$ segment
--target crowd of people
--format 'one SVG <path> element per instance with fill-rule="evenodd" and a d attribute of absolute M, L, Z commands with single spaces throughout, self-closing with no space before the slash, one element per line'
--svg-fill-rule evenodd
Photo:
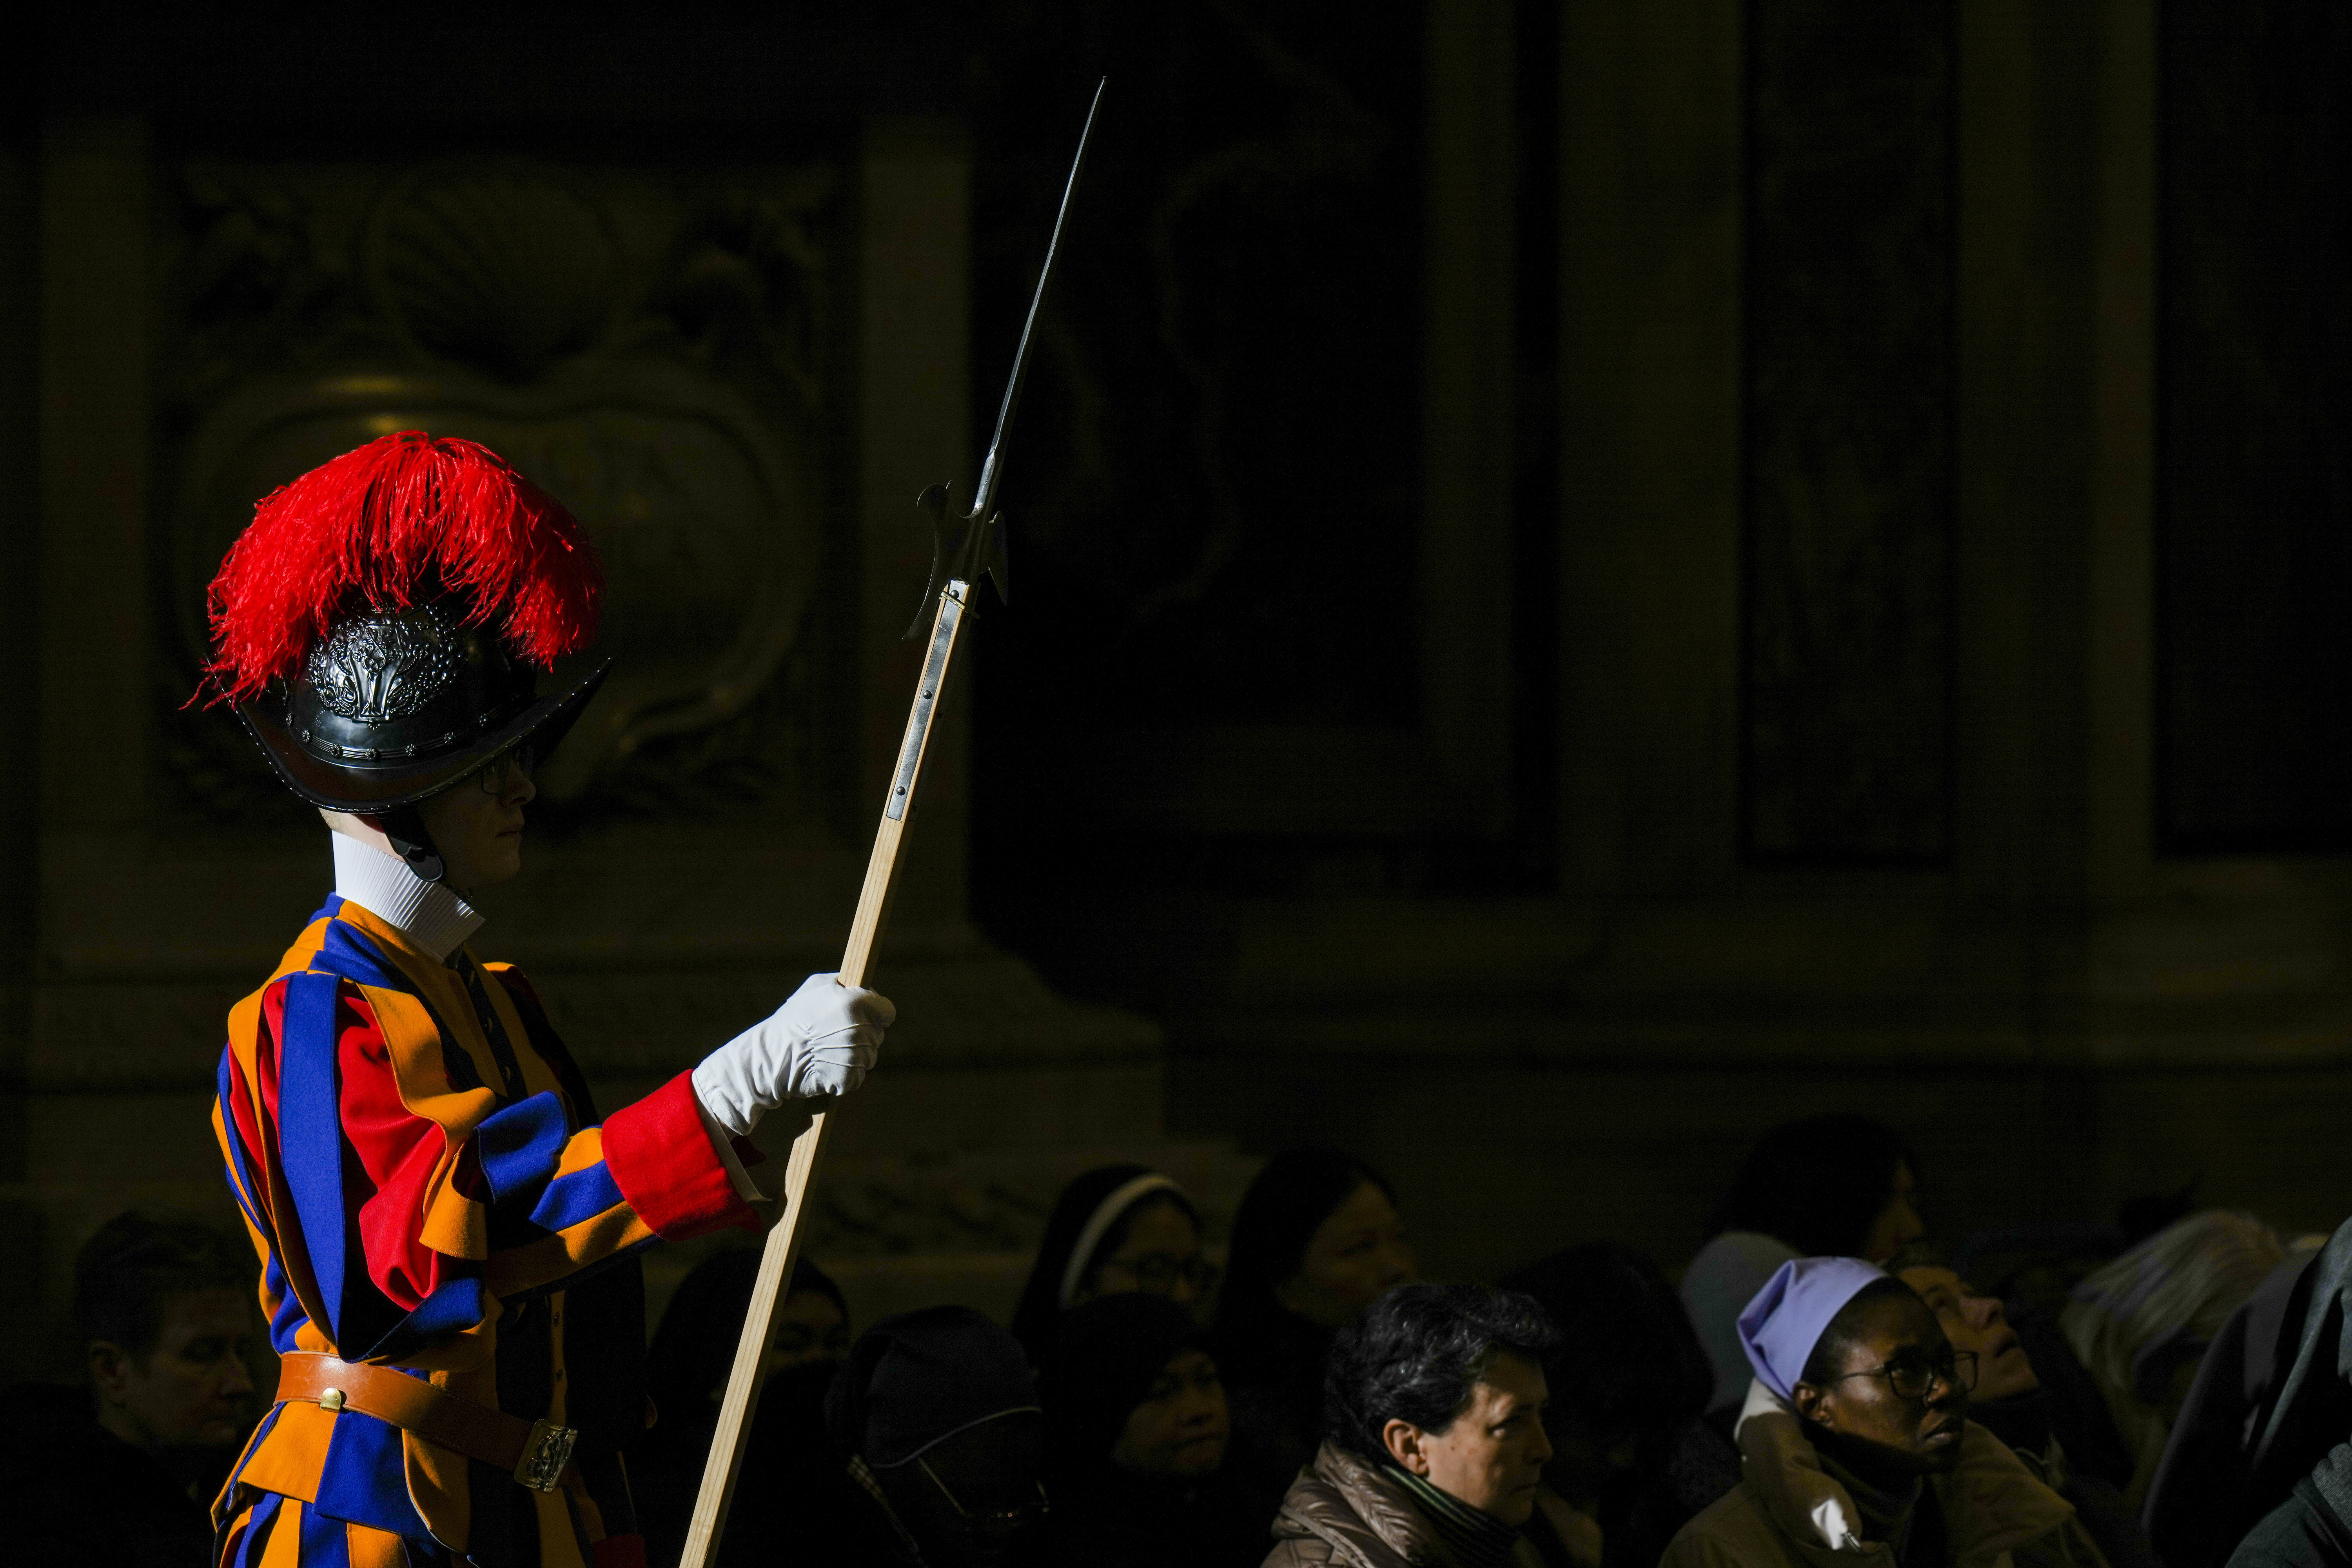
<path fill-rule="evenodd" d="M 2141 1205 L 2130 1226 L 2050 1226 L 1931 1244 L 1918 1163 L 1895 1131 L 1858 1116 L 1823 1116 L 1776 1130 L 1755 1148 L 1710 1221 L 1711 1238 L 1678 1268 L 1609 1241 L 1575 1246 L 1482 1285 L 1423 1282 L 1400 1193 L 1370 1164 L 1329 1150 L 1295 1150 L 1268 1159 L 1243 1197 L 1219 1266 L 1192 1197 L 1170 1176 L 1135 1164 L 1090 1171 L 1059 1194 L 1010 1325 L 948 1304 L 856 1325 L 845 1295 L 814 1262 L 799 1265 L 783 1305 L 719 1563 L 1069 1568 L 2302 1568 L 2352 1560 L 2352 1229 L 2290 1244 L 2250 1215 Z M 89 1373 L 84 1389 L 21 1386 L 0 1397 L 0 1484 L 13 1490 L 16 1561 L 199 1564 L 210 1559 L 209 1498 L 257 1411 L 250 1256 L 196 1222 L 134 1213 L 108 1223 L 81 1252 L 74 1306 Z M 650 1339 L 645 1378 L 649 1425 L 623 1451 L 647 1563 L 677 1562 L 754 1278 L 753 1253 L 712 1255 L 683 1280 Z"/>

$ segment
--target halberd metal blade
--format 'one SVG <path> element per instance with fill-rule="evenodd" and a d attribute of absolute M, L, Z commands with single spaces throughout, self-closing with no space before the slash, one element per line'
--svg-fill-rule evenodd
<path fill-rule="evenodd" d="M 917 501 L 930 517 L 934 532 L 934 558 L 924 598 L 903 640 L 911 640 L 923 634 L 941 593 L 951 581 L 973 582 L 984 572 L 994 582 L 1000 600 L 1009 602 L 1009 568 L 1003 522 L 992 505 L 1002 477 L 1009 434 L 1028 374 L 1038 321 L 1055 272 L 1108 78 L 1098 82 L 1066 184 L 1055 225 L 970 510 L 961 515 L 953 512 L 945 486 L 932 486 Z"/>

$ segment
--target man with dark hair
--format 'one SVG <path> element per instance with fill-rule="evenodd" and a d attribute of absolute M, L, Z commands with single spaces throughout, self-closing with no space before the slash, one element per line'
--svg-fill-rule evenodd
<path fill-rule="evenodd" d="M 76 1258 L 74 1315 L 92 1389 L 22 1384 L 0 1396 L 0 1507 L 7 1510 L 11 1562 L 198 1567 L 209 1559 L 213 1537 L 205 1509 L 252 1422 L 255 1390 L 245 1359 L 257 1342 L 253 1263 L 233 1239 L 194 1220 L 134 1212 L 119 1215 L 100 1228 Z"/>
<path fill-rule="evenodd" d="M 1862 1557 L 1901 1568 L 2106 1568 L 2105 1560 L 2067 1504 L 1986 1429 L 1965 1419 L 1978 1371 L 1976 1352 L 1956 1352 L 1931 1311 L 1907 1286 L 1859 1259 L 1814 1258 L 1783 1264 L 1739 1318 L 1743 1343 L 1756 1376 L 1737 1432 L 1743 1460 L 1740 1485 L 1686 1525 L 1664 1554 L 1662 1568 L 1827 1568 Z"/>
<path fill-rule="evenodd" d="M 1526 1296 L 1480 1287 L 1406 1285 L 1384 1294 L 1334 1339 L 1326 1371 L 1326 1438 L 1311 1467 L 1294 1482 L 1273 1525 L 1276 1545 L 1265 1568 L 1299 1568 L 1333 1563 L 1369 1568 L 1441 1563 L 1468 1568 L 1535 1567 L 1541 1560 L 1521 1531 L 1535 1509 L 1538 1487 L 1552 1451 L 1542 1422 L 1548 1394 L 1543 1366 L 1556 1339 L 1542 1309 Z"/>

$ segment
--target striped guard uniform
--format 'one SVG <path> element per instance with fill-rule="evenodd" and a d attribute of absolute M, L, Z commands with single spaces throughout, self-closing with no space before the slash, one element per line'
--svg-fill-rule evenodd
<path fill-rule="evenodd" d="M 619 1449 L 649 1418 L 643 1385 L 644 1309 L 637 1248 L 756 1221 L 739 1180 L 707 1132 L 688 1074 L 604 1120 L 522 975 L 457 947 L 445 958 L 400 927 L 339 894 L 315 917 L 266 985 L 233 1008 L 214 1120 L 236 1197 L 263 1266 L 261 1299 L 277 1352 L 313 1351 L 383 1364 L 529 1422 L 543 1416 L 580 1431 L 572 1468 L 551 1494 L 358 1411 L 288 1400 L 265 1415 L 215 1506 L 218 1562 L 232 1568 L 478 1563 L 488 1568 L 633 1568 L 643 1560 Z M 391 866 L 392 859 L 337 838 L 339 866 L 354 849 Z M 451 893 L 431 892 L 479 923 Z"/>

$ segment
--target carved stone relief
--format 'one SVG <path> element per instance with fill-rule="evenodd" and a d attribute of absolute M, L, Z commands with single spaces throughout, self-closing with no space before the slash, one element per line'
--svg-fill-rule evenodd
<path fill-rule="evenodd" d="M 162 212 L 158 593 L 165 596 L 165 689 L 175 707 L 193 688 L 205 645 L 204 584 L 258 498 L 328 457 L 390 430 L 416 427 L 484 441 L 572 508 L 594 537 L 609 574 L 603 637 L 586 658 L 615 660 L 614 676 L 539 782 L 557 809 L 698 811 L 825 793 L 805 731 L 824 720 L 798 691 L 829 654 L 807 624 L 840 527 L 829 428 L 839 401 L 833 286 L 841 208 L 835 163 L 712 168 L 566 164 L 490 156 L 424 163 L 229 161 L 192 155 L 166 168 Z M 276 808 L 268 783 L 218 714 L 175 711 L 167 723 L 167 762 L 181 795 L 210 817 L 236 819 Z"/>

